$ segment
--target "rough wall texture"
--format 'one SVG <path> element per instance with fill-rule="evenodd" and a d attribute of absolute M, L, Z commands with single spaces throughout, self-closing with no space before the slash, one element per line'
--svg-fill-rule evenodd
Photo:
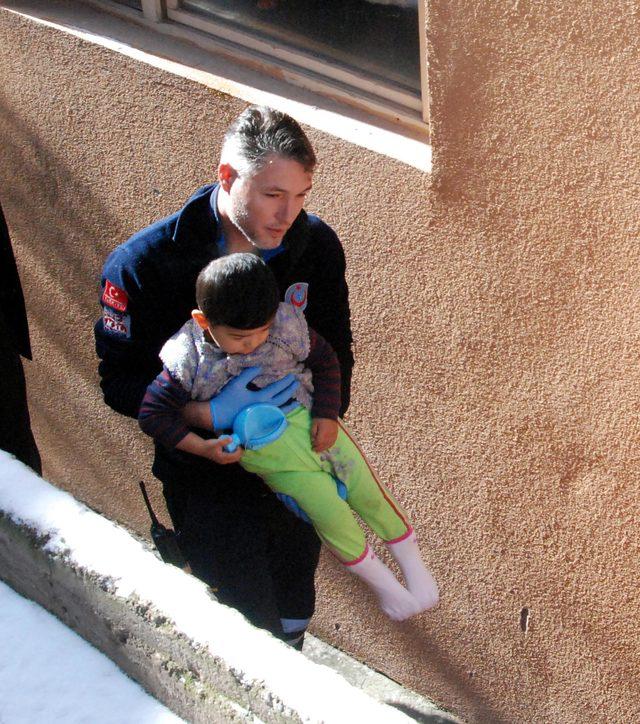
<path fill-rule="evenodd" d="M 357 365 L 350 421 L 379 472 L 393 485 L 417 524 L 425 552 L 442 586 L 442 604 L 436 612 L 400 626 L 384 621 L 365 592 L 325 557 L 319 578 L 320 603 L 314 630 L 322 637 L 474 721 L 630 722 L 640 719 L 636 682 L 640 661 L 638 566 L 640 388 L 636 355 L 640 346 L 639 143 L 640 11 L 635 2 L 451 2 L 429 6 L 430 83 L 434 172 L 431 176 L 309 129 L 322 161 L 310 207 L 331 221 L 346 245 L 352 294 Z M 28 374 L 36 427 L 49 477 L 106 514 L 142 531 L 145 517 L 133 483 L 147 473 L 148 447 L 134 425 L 104 408 L 97 390 L 91 331 L 102 259 L 130 232 L 177 207 L 195 186 L 210 179 L 222 132 L 243 103 L 4 12 L 0 14 L 0 187 L 26 289 L 37 357 Z"/>

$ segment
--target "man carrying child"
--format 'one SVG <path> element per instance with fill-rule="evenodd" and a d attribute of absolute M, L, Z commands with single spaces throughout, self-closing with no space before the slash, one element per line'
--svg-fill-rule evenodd
<path fill-rule="evenodd" d="M 336 351 L 341 373 L 341 415 L 347 409 L 353 360 L 344 253 L 335 232 L 317 217 L 303 212 L 304 201 L 311 188 L 316 157 L 301 127 L 289 116 L 267 108 L 251 107 L 241 114 L 225 135 L 216 184 L 200 188 L 179 211 L 136 233 L 109 256 L 103 271 L 101 301 L 104 313 L 95 328 L 101 385 L 106 403 L 115 410 L 136 419 L 147 387 L 163 368 L 158 355 L 163 344 L 186 322 L 195 306 L 195 281 L 202 268 L 213 259 L 237 252 L 258 253 L 274 273 L 282 300 L 304 311 L 308 322 Z M 315 605 L 314 578 L 320 543 L 312 527 L 290 514 L 261 480 L 237 465 L 241 452 L 228 453 L 216 443 L 212 460 L 156 444 L 153 473 L 163 483 L 163 492 L 182 550 L 194 574 L 213 587 L 219 600 L 240 610 L 254 624 L 299 647 Z M 246 375 L 230 381 L 214 400 L 213 411 L 223 430 L 248 403 L 269 402 L 278 405 L 288 401 L 295 386 L 290 377 L 258 391 L 248 388 Z M 202 437 L 215 438 L 209 403 L 193 401 L 183 408 L 184 421 Z"/>

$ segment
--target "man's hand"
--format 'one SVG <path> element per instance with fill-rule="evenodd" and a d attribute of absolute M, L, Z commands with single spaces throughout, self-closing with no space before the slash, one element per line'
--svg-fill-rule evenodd
<path fill-rule="evenodd" d="M 315 418 L 312 420 L 311 433 L 311 441 L 313 450 L 317 453 L 323 452 L 333 446 L 336 441 L 338 433 L 338 423 L 334 420 L 323 418 Z"/>
<path fill-rule="evenodd" d="M 278 407 L 288 402 L 297 388 L 299 383 L 293 375 L 289 374 L 259 390 L 251 390 L 246 387 L 254 378 L 261 374 L 261 367 L 249 367 L 236 377 L 230 380 L 210 402 L 210 410 L 213 429 L 219 431 L 231 429 L 236 416 L 241 410 L 250 405 L 260 403 L 267 403 Z"/>
<path fill-rule="evenodd" d="M 238 462 L 244 452 L 244 448 L 238 447 L 234 452 L 230 453 L 224 450 L 224 446 L 232 440 L 228 435 L 217 439 L 203 440 L 199 453 L 201 456 L 209 459 L 216 463 L 224 465 Z"/>

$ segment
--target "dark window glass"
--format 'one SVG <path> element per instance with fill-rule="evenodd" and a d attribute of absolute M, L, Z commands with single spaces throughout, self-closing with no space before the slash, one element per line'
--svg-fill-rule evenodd
<path fill-rule="evenodd" d="M 142 11 L 142 0 L 114 0 L 119 4 L 121 4 Z"/>
<path fill-rule="evenodd" d="M 395 86 L 420 96 L 420 82 L 418 18 L 417 0 L 183 0 L 182 8 L 214 19 L 237 29 L 242 28 L 262 39 L 287 45 L 317 58 Z"/>

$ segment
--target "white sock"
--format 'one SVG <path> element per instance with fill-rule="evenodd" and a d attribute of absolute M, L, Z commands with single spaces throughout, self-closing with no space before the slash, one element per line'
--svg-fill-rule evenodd
<path fill-rule="evenodd" d="M 388 569 L 368 546 L 363 558 L 355 564 L 347 565 L 346 568 L 367 583 L 377 596 L 382 609 L 392 620 L 401 621 L 420 612 L 423 608 L 410 592 L 399 583 L 389 568 Z"/>
<path fill-rule="evenodd" d="M 401 568 L 408 589 L 421 605 L 423 610 L 435 607 L 439 601 L 439 593 L 437 584 L 431 573 L 423 563 L 414 532 L 402 540 L 386 544 L 388 549 Z"/>

